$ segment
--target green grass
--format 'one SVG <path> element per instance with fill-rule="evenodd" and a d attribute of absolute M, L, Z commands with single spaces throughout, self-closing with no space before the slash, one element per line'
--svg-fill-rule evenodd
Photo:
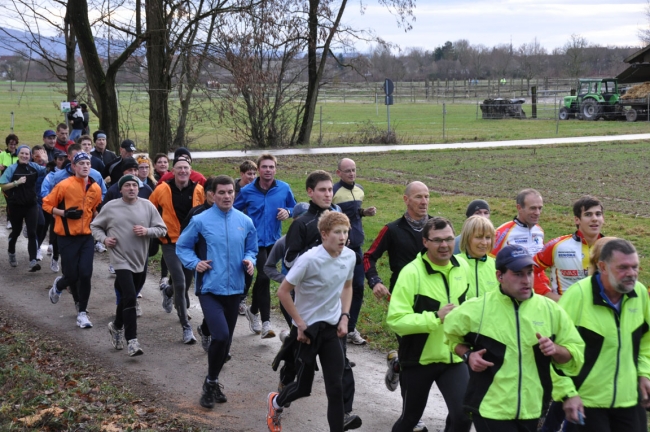
<path fill-rule="evenodd" d="M 641 121 L 635 123 L 602 121 L 590 122 L 573 120 L 560 123 L 558 136 L 556 132 L 555 109 L 553 104 L 538 105 L 538 120 L 483 120 L 474 99 L 458 99 L 456 104 L 447 103 L 443 129 L 443 105 L 433 100 L 427 103 L 400 103 L 390 107 L 392 130 L 396 131 L 398 141 L 405 144 L 458 141 L 512 140 L 517 139 L 608 135 L 650 132 L 650 123 Z M 0 132 L 5 136 L 11 132 L 11 113 L 14 112 L 14 131 L 24 143 L 32 145 L 42 143 L 42 131 L 51 128 L 64 119 L 58 108 L 65 95 L 62 85 L 43 83 L 14 83 L 13 92 L 7 82 L 0 82 Z M 347 103 L 322 101 L 317 107 L 311 145 L 316 145 L 322 132 L 322 146 L 356 145 L 365 137 L 379 135 L 387 130 L 386 106 L 372 103 L 351 102 Z M 241 149 L 244 145 L 234 135 L 228 124 L 219 122 L 216 110 L 204 99 L 197 97 L 193 106 L 203 108 L 206 112 L 190 115 L 189 135 L 192 140 L 190 147 L 196 150 Z M 148 140 L 148 94 L 135 86 L 123 85 L 118 88 L 121 120 L 120 125 L 121 135 L 131 137 L 142 147 L 146 147 Z M 98 128 L 98 119 L 91 115 L 91 131 Z M 528 102 L 523 108 L 530 117 L 531 106 Z M 177 109 L 171 108 L 169 113 L 175 113 Z"/>

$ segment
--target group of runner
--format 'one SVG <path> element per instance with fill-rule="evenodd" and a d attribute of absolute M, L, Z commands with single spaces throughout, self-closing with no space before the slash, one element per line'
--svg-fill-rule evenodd
<path fill-rule="evenodd" d="M 544 416 L 543 431 L 572 430 L 595 431 L 646 430 L 645 408 L 650 401 L 650 309 L 647 289 L 638 281 L 639 257 L 633 245 L 625 240 L 601 236 L 605 213 L 601 201 L 588 195 L 573 203 L 574 232 L 545 243 L 540 221 L 544 201 L 538 190 L 524 189 L 516 197 L 517 217 L 495 229 L 486 200 L 476 199 L 468 205 L 460 235 L 448 219 L 428 215 L 429 189 L 423 182 L 410 182 L 404 192 L 405 213 L 383 227 L 365 254 L 362 218 L 376 216 L 376 207 L 363 207 L 364 190 L 356 181 L 356 163 L 347 157 L 338 161 L 336 184 L 329 172 L 318 170 L 309 174 L 304 185 L 310 203 L 297 203 L 289 184 L 276 179 L 277 159 L 269 153 L 241 164 L 238 181 L 224 175 L 205 177 L 193 169 L 190 151 L 180 147 L 173 156 L 138 154 L 132 140 L 123 140 L 119 156 L 106 149 L 106 134 L 101 131 L 68 142 L 65 123 L 43 133 L 43 146 L 19 146 L 16 135 L 7 137 L 7 152 L 16 161 L 1 166 L 0 184 L 8 202 L 9 264 L 18 267 L 15 244 L 25 222 L 30 271 L 40 271 L 40 246 L 49 234 L 52 272 L 63 270 L 48 293 L 53 304 L 67 288 L 74 298 L 79 328 L 92 328 L 88 313 L 94 252 L 110 251 L 110 271 L 115 274 L 116 316 L 108 326 L 112 346 L 133 356 L 144 354 L 137 338 L 138 297 L 147 276 L 148 258 L 162 249 L 160 289 L 163 309 L 170 314 L 175 307 L 186 345 L 197 343 L 187 313 L 192 282 L 205 319 L 196 329 L 209 362 L 199 404 L 207 408 L 228 401 L 218 375 L 228 359 L 238 313 L 247 317 L 250 330 L 264 338 L 276 337 L 270 314 L 270 278 L 281 283 L 277 293 L 288 329 L 280 332 L 282 346 L 273 363 L 274 371 L 281 366 L 278 389 L 268 394 L 267 426 L 271 432 L 282 431 L 281 414 L 295 400 L 310 395 L 318 356 L 327 394 L 327 418 L 331 431 L 357 429 L 363 422 L 353 411 L 355 387 L 352 361 L 347 358 L 346 343 L 366 344 L 356 325 L 363 300 L 364 277 L 377 300 L 389 300 L 386 324 L 396 335 L 396 350 L 388 352 L 385 385 L 391 392 L 401 386 L 402 412 L 392 431 L 427 431 L 422 419 L 431 387 L 435 381 L 449 410 L 445 431 L 506 431 L 535 431 Z M 391 280 L 386 286 L 377 269 L 377 261 L 387 252 Z M 285 237 L 281 236 L 283 220 L 293 219 Z M 245 303 L 251 285 L 251 304 Z"/>

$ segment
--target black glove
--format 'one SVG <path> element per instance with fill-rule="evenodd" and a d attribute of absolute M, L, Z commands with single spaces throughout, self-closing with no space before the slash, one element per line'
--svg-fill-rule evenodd
<path fill-rule="evenodd" d="M 74 206 L 76 207 L 72 207 L 65 210 L 64 213 L 63 217 L 70 219 L 80 219 L 82 216 L 83 212 L 82 210 L 78 210 L 78 207 Z"/>

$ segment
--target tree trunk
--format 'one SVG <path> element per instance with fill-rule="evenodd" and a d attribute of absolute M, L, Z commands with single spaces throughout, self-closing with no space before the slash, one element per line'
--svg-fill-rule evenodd
<path fill-rule="evenodd" d="M 168 31 L 165 20 L 165 12 L 163 0 L 146 0 L 145 5 L 146 9 L 147 31 L 149 35 L 146 44 L 146 51 L 148 71 L 149 97 L 149 154 L 168 153 L 171 143 L 171 131 L 168 108 L 169 93 L 171 88 L 169 65 L 167 49 L 168 45 Z"/>
<path fill-rule="evenodd" d="M 76 69 L 75 61 L 76 39 L 70 20 L 70 16 L 71 8 L 68 6 L 66 10 L 66 15 L 64 21 L 64 35 L 66 50 L 66 76 L 67 98 L 68 101 L 75 100 L 77 95 L 75 86 L 76 82 L 76 78 L 75 73 Z"/>

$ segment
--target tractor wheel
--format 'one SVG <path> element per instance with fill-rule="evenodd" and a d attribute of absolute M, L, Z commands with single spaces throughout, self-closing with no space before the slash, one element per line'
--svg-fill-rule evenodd
<path fill-rule="evenodd" d="M 559 120 L 567 120 L 570 118 L 570 114 L 569 110 L 565 107 L 561 107 L 563 108 L 560 108 L 558 118 L 559 116 Z"/>
<path fill-rule="evenodd" d="M 581 107 L 582 114 L 584 119 L 590 121 L 594 121 L 599 119 L 601 115 L 601 107 L 596 100 L 592 99 L 588 99 L 583 102 Z"/>
<path fill-rule="evenodd" d="M 637 121 L 638 117 L 638 112 L 633 108 L 631 108 L 627 110 L 625 114 L 626 120 L 629 122 L 633 122 Z"/>

